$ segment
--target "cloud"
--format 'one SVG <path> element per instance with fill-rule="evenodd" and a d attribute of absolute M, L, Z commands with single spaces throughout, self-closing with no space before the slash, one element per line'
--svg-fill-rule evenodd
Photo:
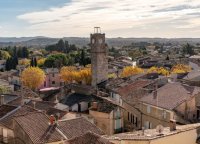
<path fill-rule="evenodd" d="M 159 9 L 154 11 L 157 12 L 166 12 L 175 11 L 179 11 L 191 9 L 196 9 L 197 11 L 200 7 L 200 5 L 196 6 L 184 5 L 177 5 L 179 6 L 174 6 L 163 9 Z"/>
<path fill-rule="evenodd" d="M 165 31 L 175 31 L 178 28 L 185 28 L 187 27 L 194 28 L 198 27 L 200 20 L 197 14 L 199 13 L 200 9 L 200 0 L 167 0 L 163 1 L 157 0 L 139 0 L 135 1 L 131 0 L 78 0 L 73 0 L 69 3 L 65 3 L 62 7 L 56 7 L 43 11 L 38 11 L 24 14 L 17 16 L 18 19 L 23 20 L 30 25 L 26 28 L 32 31 L 36 32 L 40 35 L 55 36 L 88 36 L 88 33 L 91 32 L 94 26 L 101 26 L 104 31 L 108 32 L 108 36 L 114 36 L 118 34 L 121 34 L 125 36 L 135 36 L 134 29 L 143 31 L 144 29 L 149 33 L 145 35 L 152 36 L 157 34 L 153 30 L 159 27 L 159 28 L 163 34 L 161 33 L 157 36 L 168 36 Z M 139 38 L 143 33 L 139 34 L 138 34 Z M 129 30 L 127 35 L 124 33 Z"/>

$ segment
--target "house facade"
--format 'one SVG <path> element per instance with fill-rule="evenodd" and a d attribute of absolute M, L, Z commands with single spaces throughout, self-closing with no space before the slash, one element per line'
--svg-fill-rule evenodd
<path fill-rule="evenodd" d="M 123 117 L 123 113 L 122 109 L 117 106 L 114 105 L 110 103 L 110 104 L 105 102 L 99 103 L 94 102 L 92 107 L 89 111 L 89 115 L 90 115 L 94 118 L 94 122 L 96 126 L 103 130 L 107 135 L 111 135 L 117 133 L 122 132 L 124 127 Z"/>

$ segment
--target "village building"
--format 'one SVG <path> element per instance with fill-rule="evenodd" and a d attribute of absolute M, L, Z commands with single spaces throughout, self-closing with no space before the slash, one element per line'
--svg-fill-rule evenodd
<path fill-rule="evenodd" d="M 67 140 L 65 143 L 66 144 L 115 144 L 111 142 L 107 139 L 102 136 L 96 134 L 91 132 L 89 132 L 85 134 L 78 137 L 76 137 L 72 139 Z"/>
<path fill-rule="evenodd" d="M 172 144 L 170 143 L 177 144 L 199 144 L 199 136 L 200 124 L 189 124 L 187 125 L 176 126 L 173 128 L 169 127 L 165 127 L 159 126 L 155 129 L 151 129 L 143 130 L 132 132 L 117 134 L 107 137 L 108 136 L 105 137 L 115 144 Z"/>
<path fill-rule="evenodd" d="M 64 85 L 64 81 L 62 80 L 60 75 L 59 70 L 58 68 L 47 68 L 45 69 L 44 69 L 46 77 L 44 82 L 42 86 L 41 85 L 40 89 L 52 87 L 60 87 Z"/>
<path fill-rule="evenodd" d="M 69 139 L 74 139 L 72 138 L 78 137 L 90 131 L 93 133 L 100 135 L 101 135 L 105 134 L 93 124 L 83 118 L 79 118 L 67 120 L 57 121 L 52 117 L 48 118 L 44 113 L 38 112 L 32 112 L 34 113 L 29 113 L 22 116 L 15 117 L 14 120 L 14 133 L 15 137 L 21 140 L 27 144 L 52 143 L 61 143 Z M 20 144 L 19 140 L 18 143 Z"/>
<path fill-rule="evenodd" d="M 0 142 L 7 143 L 14 143 L 17 139 L 14 134 L 14 130 L 13 119 L 14 117 L 19 116 L 26 114 L 30 112 L 32 112 L 37 111 L 32 108 L 27 106 L 17 106 L 7 105 L 3 105 L 1 106 L 0 107 L 0 138 L 1 136 Z"/>
<path fill-rule="evenodd" d="M 25 103 L 26 105 L 31 107 L 39 111 L 42 111 L 49 116 L 53 115 L 58 119 L 63 119 L 68 112 L 69 110 L 67 106 L 60 103 L 56 103 L 45 101 L 31 100 L 29 101 L 28 101 Z"/>
<path fill-rule="evenodd" d="M 170 120 L 175 120 L 177 123 L 184 124 L 190 123 L 195 121 L 200 118 L 199 117 L 199 113 L 197 108 L 197 104 L 200 94 L 200 88 L 198 87 L 194 87 L 179 83 L 180 82 L 171 82 L 157 89 L 156 89 L 151 93 L 141 98 L 140 101 L 141 101 L 140 110 L 142 113 L 142 126 L 146 128 L 154 128 L 158 125 L 160 124 L 166 127 L 170 125 Z"/>
<path fill-rule="evenodd" d="M 124 126 L 123 117 L 123 113 L 122 108 L 121 108 L 118 106 L 111 103 L 104 101 L 100 101 L 102 102 L 93 102 L 92 106 L 89 111 L 89 115 L 90 115 L 94 118 L 94 122 L 96 126 L 103 130 L 107 135 L 111 135 L 115 133 L 119 133 L 123 131 Z"/>

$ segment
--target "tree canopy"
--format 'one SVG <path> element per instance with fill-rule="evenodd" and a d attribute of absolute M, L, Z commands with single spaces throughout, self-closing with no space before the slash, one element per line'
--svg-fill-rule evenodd
<path fill-rule="evenodd" d="M 61 77 L 65 82 L 70 83 L 74 82 L 79 83 L 84 83 L 88 85 L 90 85 L 92 80 L 91 72 L 91 68 L 89 67 L 85 67 L 79 70 L 77 68 L 70 66 L 64 66 L 66 67 L 62 67 L 60 73 Z"/>
<path fill-rule="evenodd" d="M 136 66 L 135 67 L 131 66 L 128 66 L 123 69 L 121 75 L 120 73 L 120 77 L 128 77 L 134 75 L 139 74 L 144 72 L 144 70 Z"/>
<path fill-rule="evenodd" d="M 178 65 L 174 65 L 171 70 L 172 73 L 180 74 L 183 73 L 187 73 L 191 71 L 191 67 L 188 65 L 180 64 L 176 64 Z"/>
<path fill-rule="evenodd" d="M 33 90 L 37 90 L 35 89 L 42 85 L 45 79 L 45 74 L 43 70 L 37 67 L 30 67 L 26 69 L 22 72 L 21 79 L 21 80 L 23 84 L 24 85 L 28 87 Z"/>
<path fill-rule="evenodd" d="M 49 56 L 45 59 L 44 66 L 49 68 L 54 67 L 58 67 L 59 68 L 63 66 L 66 66 L 68 64 L 68 60 L 65 54 L 59 53 L 58 54 L 54 54 Z"/>
<path fill-rule="evenodd" d="M 163 67 L 152 67 L 146 71 L 148 72 L 146 73 L 157 73 L 161 75 L 168 76 L 170 73 L 168 70 Z"/>

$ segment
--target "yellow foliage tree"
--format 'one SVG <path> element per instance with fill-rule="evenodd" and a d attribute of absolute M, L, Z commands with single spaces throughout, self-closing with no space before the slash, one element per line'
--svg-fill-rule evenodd
<path fill-rule="evenodd" d="M 170 73 L 168 70 L 162 67 L 152 67 L 146 71 L 148 72 L 146 73 L 156 73 L 166 76 L 168 76 Z"/>
<path fill-rule="evenodd" d="M 81 77 L 81 80 L 85 82 L 86 84 L 90 85 L 92 80 L 91 68 L 85 68 L 81 70 L 80 69 L 79 73 Z"/>
<path fill-rule="evenodd" d="M 60 73 L 61 77 L 64 81 L 69 83 L 73 82 L 73 80 L 77 79 L 77 75 L 78 76 L 76 72 L 77 70 L 75 67 L 71 66 L 64 66 L 66 67 L 62 67 Z"/>
<path fill-rule="evenodd" d="M 84 82 L 89 85 L 90 84 L 91 84 L 92 77 L 91 76 L 91 68 L 85 68 L 78 70 L 74 67 L 70 66 L 64 66 L 66 67 L 62 67 L 60 73 L 61 77 L 64 81 L 68 83 L 77 82 L 77 83 Z"/>
<path fill-rule="evenodd" d="M 144 72 L 144 70 L 138 67 L 126 66 L 128 67 L 126 67 L 123 69 L 121 75 L 120 73 L 120 77 L 126 77 L 134 75 L 139 74 Z"/>
<path fill-rule="evenodd" d="M 39 67 L 43 66 L 46 59 L 47 58 L 42 58 L 38 60 L 37 63 Z"/>
<path fill-rule="evenodd" d="M 171 70 L 172 73 L 180 74 L 183 73 L 187 73 L 191 71 L 191 67 L 188 65 L 180 64 L 176 64 L 178 65 L 174 65 Z"/>
<path fill-rule="evenodd" d="M 27 58 L 19 60 L 19 65 L 30 65 L 30 59 L 25 59 Z"/>
<path fill-rule="evenodd" d="M 40 86 L 41 85 L 42 85 L 45 79 L 45 74 L 43 70 L 37 67 L 30 67 L 26 69 L 22 72 L 21 79 L 21 80 L 23 84 L 24 85 L 28 87 L 33 90 L 34 90 Z"/>

